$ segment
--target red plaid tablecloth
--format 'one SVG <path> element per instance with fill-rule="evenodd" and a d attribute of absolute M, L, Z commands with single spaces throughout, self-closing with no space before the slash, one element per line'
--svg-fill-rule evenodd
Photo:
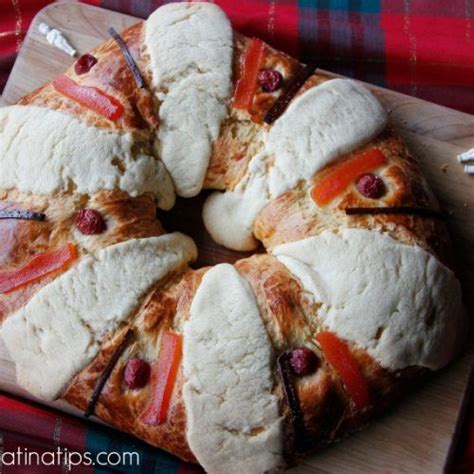
<path fill-rule="evenodd" d="M 474 0 L 215 0 L 230 17 L 236 29 L 246 34 L 259 36 L 271 44 L 304 60 L 313 59 L 323 68 L 474 114 Z M 26 447 L 44 450 L 60 444 L 78 450 L 92 451 L 136 448 L 142 454 L 146 467 L 131 469 L 137 472 L 184 472 L 190 469 L 169 456 L 126 437 L 70 417 L 24 403 L 7 396 L 0 396 L 0 453 L 8 448 Z M 0 91 L 4 86 L 31 19 L 50 0 L 0 0 Z M 89 0 L 88 3 L 140 17 L 144 17 L 166 1 L 154 0 Z M 456 472 L 474 473 L 474 416 L 466 421 L 455 462 Z M 38 470 L 15 469 L 0 465 L 0 472 L 42 472 Z M 92 472 L 92 468 L 84 468 L 73 472 Z M 110 472 L 96 467 L 94 472 Z M 118 472 L 128 472 L 125 467 Z M 49 468 L 45 472 L 55 472 Z"/>

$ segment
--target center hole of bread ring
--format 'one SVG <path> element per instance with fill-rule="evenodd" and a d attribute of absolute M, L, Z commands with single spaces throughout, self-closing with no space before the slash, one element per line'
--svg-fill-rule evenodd
<path fill-rule="evenodd" d="M 197 268 L 215 265 L 219 263 L 233 263 L 240 259 L 248 257 L 256 253 L 264 253 L 265 251 L 261 243 L 257 249 L 247 252 L 235 251 L 224 247 L 215 242 L 205 228 L 202 216 L 202 210 L 205 200 L 213 191 L 202 191 L 199 196 L 192 198 L 177 198 L 176 203 L 172 210 L 168 211 L 157 209 L 157 216 L 160 221 L 167 232 L 179 231 L 193 238 L 198 248 L 198 259 L 190 266 Z"/>

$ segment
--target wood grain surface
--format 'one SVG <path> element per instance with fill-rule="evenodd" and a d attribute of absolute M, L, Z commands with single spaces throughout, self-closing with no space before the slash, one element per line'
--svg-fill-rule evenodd
<path fill-rule="evenodd" d="M 373 422 L 369 427 L 334 446 L 308 459 L 292 472 L 297 473 L 408 472 L 442 472 L 455 428 L 457 417 L 467 382 L 473 352 L 469 348 L 460 359 L 446 369 L 435 374 L 391 412 Z M 455 156 L 474 145 L 474 117 L 424 101 L 380 88 L 371 87 L 390 112 L 392 122 L 408 143 L 449 216 L 449 221 L 465 295 L 471 314 L 474 307 L 474 178 L 465 175 Z M 3 104 L 13 104 L 22 96 L 51 79 L 71 64 L 73 59 L 49 45 L 38 30 L 39 23 L 45 22 L 63 31 L 79 53 L 84 53 L 108 37 L 107 29 L 112 26 L 119 30 L 140 20 L 126 15 L 75 2 L 54 3 L 40 11 L 32 23 L 3 94 Z M 200 252 L 198 266 L 236 260 L 246 254 L 229 251 L 215 244 L 204 230 L 199 212 L 203 200 L 202 196 L 189 200 L 179 199 L 173 211 L 160 216 L 168 230 L 182 230 L 196 239 Z M 28 398 L 33 398 L 16 385 L 14 367 L 4 347 L 0 343 L 0 389 Z M 51 406 L 79 415 L 77 410 L 62 402 L 54 402 Z"/>

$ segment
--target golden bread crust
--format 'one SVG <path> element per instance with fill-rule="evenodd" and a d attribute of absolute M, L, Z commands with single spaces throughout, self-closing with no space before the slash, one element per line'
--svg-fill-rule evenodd
<path fill-rule="evenodd" d="M 123 132 L 150 133 L 150 128 L 154 129 L 159 125 L 156 112 L 158 108 L 156 100 L 147 88 L 138 88 L 131 72 L 116 42 L 112 38 L 91 51 L 97 62 L 88 73 L 79 75 L 75 73 L 74 64 L 63 74 L 81 85 L 99 88 L 104 92 L 118 99 L 124 106 L 124 114 L 116 121 L 110 121 L 92 110 L 57 92 L 52 83 L 48 83 L 19 100 L 19 105 L 33 105 L 61 111 L 75 116 L 87 124 L 95 127 Z M 147 65 L 143 44 L 144 22 L 140 22 L 121 33 L 145 80 L 148 84 L 151 78 Z"/>
<path fill-rule="evenodd" d="M 130 390 L 123 384 L 123 370 L 128 359 L 136 357 L 148 360 L 152 363 L 158 356 L 163 333 L 168 330 L 180 332 L 184 322 L 188 317 L 192 299 L 206 270 L 202 269 L 195 271 L 189 270 L 177 275 L 172 276 L 152 290 L 137 313 L 131 317 L 129 323 L 135 330 L 132 341 L 123 353 L 113 370 L 95 408 L 96 415 L 103 420 L 120 429 L 129 432 L 153 445 L 163 448 L 189 462 L 197 462 L 186 441 L 186 417 L 182 395 L 183 376 L 178 373 L 166 424 L 153 426 L 144 423 L 139 419 L 150 397 L 151 384 L 140 390 Z M 123 339 L 124 327 L 103 344 L 99 353 L 92 363 L 78 374 L 72 381 L 63 395 L 64 399 L 85 411 L 97 381 L 114 351 Z"/>
<path fill-rule="evenodd" d="M 378 139 L 346 156 L 353 155 L 375 147 L 383 151 L 388 160 L 388 164 L 382 173 L 387 189 L 386 194 L 376 201 L 362 196 L 352 184 L 340 196 L 324 207 L 318 207 L 311 198 L 311 186 L 298 187 L 273 200 L 262 210 L 257 218 L 254 229 L 255 236 L 262 241 L 266 248 L 271 248 L 284 243 L 298 240 L 317 234 L 326 229 L 360 228 L 379 230 L 406 244 L 418 245 L 437 256 L 444 263 L 449 265 L 451 258 L 450 242 L 445 222 L 441 219 L 420 217 L 416 215 L 346 215 L 345 209 L 349 208 L 386 206 L 391 207 L 416 207 L 439 210 L 439 206 L 426 181 L 400 138 L 391 131 L 386 131 Z M 314 178 L 315 183 L 336 165 L 328 165 L 316 174 Z"/>
<path fill-rule="evenodd" d="M 70 243 L 76 244 L 82 253 L 87 253 L 81 244 L 81 235 L 75 227 L 75 220 L 79 211 L 84 208 L 93 208 L 101 213 L 106 223 L 107 232 L 99 235 L 84 237 L 88 243 L 88 252 L 94 252 L 102 248 L 134 238 L 142 238 L 163 235 L 164 231 L 160 223 L 156 218 L 156 206 L 153 196 L 148 194 L 133 198 L 121 191 L 103 191 L 91 196 L 73 194 L 69 195 L 63 194 L 56 196 L 38 195 L 10 190 L 12 191 L 0 191 L 0 209 L 26 209 L 47 214 L 47 219 L 43 222 L 13 219 L 0 220 L 0 264 L 3 271 L 11 271 L 26 264 L 33 255 L 54 251 Z M 24 286 L 11 293 L 0 294 L 0 322 L 10 314 L 28 302 L 35 293 L 63 272 L 59 271 L 29 285 Z"/>

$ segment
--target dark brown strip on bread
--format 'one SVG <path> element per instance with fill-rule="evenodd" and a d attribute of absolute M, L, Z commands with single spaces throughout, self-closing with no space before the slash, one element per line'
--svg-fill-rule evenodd
<path fill-rule="evenodd" d="M 297 393 L 293 381 L 293 375 L 290 363 L 290 359 L 291 351 L 286 351 L 279 355 L 277 359 L 278 373 L 281 379 L 284 392 L 290 411 L 290 418 L 294 434 L 294 447 L 296 452 L 304 452 L 308 439 L 304 422 L 303 415 Z"/>
<path fill-rule="evenodd" d="M 16 210 L 0 210 L 0 219 L 16 219 L 27 220 L 44 221 L 47 216 L 43 213 L 24 210 L 14 209 Z"/>
<path fill-rule="evenodd" d="M 110 358 L 104 370 L 97 381 L 93 392 L 87 406 L 84 416 L 87 418 L 94 414 L 95 407 L 99 398 L 103 388 L 109 377 L 118 360 L 125 349 L 128 345 L 133 335 L 133 331 L 130 327 L 126 332 L 121 342 Z"/>
<path fill-rule="evenodd" d="M 116 30 L 111 26 L 108 31 L 119 47 L 129 68 L 130 69 L 139 88 L 145 88 L 145 82 L 136 62 L 135 61 L 125 41 Z"/>
<path fill-rule="evenodd" d="M 312 62 L 305 67 L 285 89 L 265 115 L 263 119 L 265 123 L 270 124 L 280 117 L 286 109 L 293 98 L 309 77 L 313 75 L 317 68 L 316 63 Z"/>

